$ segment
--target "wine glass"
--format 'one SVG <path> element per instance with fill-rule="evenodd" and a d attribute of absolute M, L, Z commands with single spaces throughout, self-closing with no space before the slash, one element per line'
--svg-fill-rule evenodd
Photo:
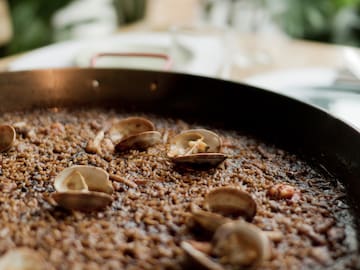
<path fill-rule="evenodd" d="M 261 67 L 271 65 L 272 61 L 269 45 L 274 37 L 286 37 L 280 29 L 274 19 L 285 9 L 285 3 L 281 0 L 215 0 L 206 0 L 209 6 L 208 9 L 207 23 L 223 28 L 223 36 L 224 50 L 225 54 L 223 68 L 220 77 L 227 79 L 230 75 L 231 71 L 234 67 L 242 69 L 253 69 L 257 67 Z M 272 47 L 271 51 L 275 50 Z"/>

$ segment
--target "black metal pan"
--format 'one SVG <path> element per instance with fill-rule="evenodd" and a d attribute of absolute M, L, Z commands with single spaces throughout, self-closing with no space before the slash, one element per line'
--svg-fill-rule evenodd
<path fill-rule="evenodd" d="M 116 69 L 52 69 L 46 70 L 0 73 L 0 112 L 36 107 L 55 106 L 108 106 L 129 110 L 149 112 L 166 116 L 171 116 L 227 129 L 233 129 L 249 133 L 304 156 L 320 165 L 343 182 L 348 192 L 348 197 L 358 225 L 360 214 L 360 135 L 359 131 L 324 111 L 318 108 L 282 95 L 243 84 L 211 78 L 166 72 Z M 357 237 L 360 241 L 360 228 L 357 228 Z"/>

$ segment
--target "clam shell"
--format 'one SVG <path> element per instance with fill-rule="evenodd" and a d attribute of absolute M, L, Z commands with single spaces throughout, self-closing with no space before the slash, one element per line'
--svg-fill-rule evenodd
<path fill-rule="evenodd" d="M 84 180 L 87 186 L 89 191 L 93 191 L 102 192 L 109 194 L 113 194 L 113 189 L 111 181 L 109 179 L 109 174 L 104 170 L 100 168 L 92 166 L 81 165 L 77 165 L 64 169 L 55 179 L 54 184 L 56 191 L 61 192 L 65 192 L 70 190 L 66 184 L 67 179 L 75 172 L 80 173 Z"/>
<path fill-rule="evenodd" d="M 204 211 L 197 207 L 192 207 L 191 212 L 192 212 L 192 216 L 195 222 L 201 226 L 203 228 L 210 232 L 214 232 L 222 225 L 228 222 L 231 222 L 232 220 L 221 215 L 212 212 Z"/>
<path fill-rule="evenodd" d="M 5 253 L 0 259 L 0 269 L 3 270 L 51 270 L 54 268 L 47 264 L 45 260 L 40 254 L 33 250 L 25 247 L 13 249 Z"/>
<path fill-rule="evenodd" d="M 172 157 L 171 160 L 175 163 L 180 164 L 201 165 L 208 165 L 215 166 L 219 164 L 224 161 L 227 157 L 225 154 L 219 153 L 200 153 L 198 154 L 193 154 L 181 156 Z"/>
<path fill-rule="evenodd" d="M 256 203 L 250 194 L 237 188 L 233 187 L 222 187 L 211 190 L 207 195 L 204 200 L 204 205 L 207 210 L 226 216 L 239 217 L 239 216 L 243 217 L 247 220 L 252 220 L 256 213 L 257 207 Z"/>
<path fill-rule="evenodd" d="M 66 209 L 86 212 L 95 211 L 103 209 L 113 201 L 112 197 L 106 193 L 91 191 L 93 192 L 75 191 L 69 191 L 65 192 L 58 192 L 52 193 L 52 198 L 56 201 L 58 205 Z"/>
<path fill-rule="evenodd" d="M 62 185 L 61 189 L 68 190 L 88 191 L 89 190 L 85 180 L 83 176 L 81 175 L 79 171 L 75 170 L 74 170 L 62 181 Z"/>
<path fill-rule="evenodd" d="M 130 118 L 123 119 L 113 124 L 109 131 L 109 134 L 112 141 L 116 144 L 118 143 L 125 138 L 136 134 L 148 131 L 154 131 L 155 127 L 153 123 L 147 119 L 142 117 L 128 117 Z"/>
<path fill-rule="evenodd" d="M 220 262 L 225 264 L 246 266 L 255 265 L 265 260 L 270 259 L 271 255 L 271 243 L 266 234 L 254 225 L 241 220 L 239 221 L 227 223 L 219 227 L 215 233 L 213 239 L 213 254 L 219 257 Z"/>
<path fill-rule="evenodd" d="M 0 125 L 0 152 L 4 152 L 9 150 L 13 145 L 15 141 L 16 137 L 16 132 L 14 128 L 12 126 L 8 125 Z"/>
<path fill-rule="evenodd" d="M 161 142 L 161 136 L 160 132 L 154 131 L 145 131 L 147 132 L 143 132 L 130 136 L 129 136 L 123 139 L 115 146 L 115 150 L 118 151 L 124 151 L 130 149 L 145 149 Z"/>
<path fill-rule="evenodd" d="M 180 243 L 181 247 L 192 260 L 203 268 L 210 270 L 224 270 L 224 268 L 220 265 L 211 259 L 209 256 L 202 252 L 194 248 L 189 242 L 183 241 Z M 197 269 L 199 268 L 195 268 L 191 267 L 191 269 Z"/>
<path fill-rule="evenodd" d="M 209 147 L 206 149 L 206 153 L 219 153 L 221 149 L 221 143 L 222 145 L 221 139 L 217 134 L 211 131 L 204 129 L 189 129 L 191 130 L 186 130 L 170 139 L 170 149 L 167 156 L 172 157 L 181 156 L 185 155 L 189 146 L 189 141 L 195 141 L 201 139 Z"/>
<path fill-rule="evenodd" d="M 170 140 L 170 148 L 168 153 L 168 157 L 175 163 L 181 164 L 198 165 L 205 165 L 216 166 L 228 157 L 224 154 L 220 153 L 221 147 L 222 142 L 220 137 L 215 133 L 211 131 L 204 129 L 191 129 L 182 132 L 174 137 Z M 200 146 L 206 149 L 199 149 L 199 148 L 190 146 L 190 141 L 195 143 L 200 140 Z"/>

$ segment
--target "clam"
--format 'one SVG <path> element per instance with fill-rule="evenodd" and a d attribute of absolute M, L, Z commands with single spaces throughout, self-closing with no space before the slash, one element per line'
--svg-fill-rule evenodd
<path fill-rule="evenodd" d="M 104 170 L 100 168 L 92 166 L 80 165 L 77 165 L 67 168 L 60 172 L 60 173 L 55 179 L 54 185 L 57 192 L 65 192 L 69 190 L 75 190 L 70 183 L 73 181 L 77 182 L 83 180 L 87 186 L 88 191 L 96 191 L 111 194 L 113 193 L 112 183 L 110 182 L 108 173 Z M 73 185 L 75 186 L 79 185 L 78 183 Z"/>
<path fill-rule="evenodd" d="M 28 248 L 24 247 L 10 250 L 6 253 L 0 258 L 0 269 L 5 270 L 43 270 L 54 269 L 49 265 L 47 264 L 45 260 L 40 254 L 33 250 Z"/>
<path fill-rule="evenodd" d="M 187 130 L 177 135 L 170 140 L 170 148 L 168 153 L 168 157 L 172 159 L 176 163 L 181 163 L 205 165 L 210 165 L 215 166 L 217 165 L 226 159 L 226 155 L 220 153 L 221 149 L 221 140 L 219 136 L 215 133 L 211 131 L 204 129 L 190 129 L 192 130 Z"/>
<path fill-rule="evenodd" d="M 199 265 L 203 268 L 210 270 L 224 270 L 224 268 L 220 265 L 211 259 L 212 258 L 203 252 L 195 248 L 191 243 L 186 241 L 182 241 L 181 243 L 181 247 L 189 257 L 190 257 L 192 261 Z"/>
<path fill-rule="evenodd" d="M 56 192 L 52 194 L 52 198 L 61 206 L 67 209 L 83 211 L 93 211 L 103 209 L 112 202 L 112 197 L 110 196 L 114 190 L 110 181 L 108 173 L 102 169 L 96 167 L 79 165 L 67 168 L 60 173 L 55 179 L 54 185 L 56 190 Z"/>
<path fill-rule="evenodd" d="M 60 174 L 61 180 L 60 181 L 58 177 L 56 182 L 55 180 L 55 187 L 57 191 L 66 191 L 70 190 L 79 191 L 88 191 L 89 189 L 83 176 L 79 171 L 75 170 L 68 170 L 72 173 L 70 173 L 64 177 Z"/>
<path fill-rule="evenodd" d="M 214 235 L 212 243 L 213 245 L 212 254 L 219 258 L 220 263 L 239 266 L 250 266 L 258 264 L 265 260 L 271 259 L 271 243 L 266 234 L 254 225 L 241 220 L 238 221 L 227 223 L 218 228 Z"/>
<path fill-rule="evenodd" d="M 14 128 L 12 126 L 8 125 L 0 125 L 0 152 L 4 152 L 9 150 L 13 145 L 15 141 L 16 137 L 16 132 Z"/>
<path fill-rule="evenodd" d="M 194 206 L 191 207 L 192 216 L 195 222 L 198 224 L 203 228 L 208 231 L 213 233 L 214 232 L 222 225 L 228 222 L 231 222 L 232 220 L 221 215 L 215 213 L 202 210 L 198 207 Z"/>
<path fill-rule="evenodd" d="M 207 210 L 217 213 L 224 216 L 238 217 L 242 217 L 249 221 L 255 216 L 257 207 L 255 202 L 251 195 L 246 192 L 234 187 L 222 187 L 211 190 L 207 195 L 204 200 L 204 205 Z"/>
<path fill-rule="evenodd" d="M 155 127 L 153 123 L 145 118 L 139 117 L 130 117 L 120 121 L 116 123 L 110 128 L 109 133 L 111 140 L 116 144 L 115 149 L 118 151 L 123 151 L 134 148 L 139 149 L 145 149 L 151 146 L 161 142 L 161 134 L 157 131 L 155 131 Z"/>
<path fill-rule="evenodd" d="M 161 136 L 160 132 L 156 131 L 145 131 L 147 132 L 142 132 L 142 133 L 127 137 L 122 140 L 115 146 L 115 150 L 118 151 L 123 151 L 134 148 L 137 149 L 145 149 L 158 143 L 161 142 Z"/>
<path fill-rule="evenodd" d="M 106 193 L 96 192 L 88 192 L 69 191 L 65 192 L 57 192 L 53 193 L 52 198 L 62 207 L 66 209 L 85 212 L 92 211 L 96 211 L 100 210 L 104 208 L 112 202 L 112 197 Z"/>

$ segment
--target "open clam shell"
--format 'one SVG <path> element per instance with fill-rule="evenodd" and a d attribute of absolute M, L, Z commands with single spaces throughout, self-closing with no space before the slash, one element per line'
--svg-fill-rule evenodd
<path fill-rule="evenodd" d="M 4 152 L 9 150 L 13 145 L 15 141 L 16 137 L 16 132 L 14 128 L 12 126 L 8 125 L 0 125 L 0 152 Z"/>
<path fill-rule="evenodd" d="M 66 177 L 60 180 L 63 180 L 55 183 L 60 185 L 61 186 L 57 188 L 60 190 L 69 190 L 88 191 L 89 189 L 84 178 L 79 171 L 75 170 L 71 170 L 73 171 Z"/>
<path fill-rule="evenodd" d="M 181 243 L 181 247 L 185 252 L 192 260 L 194 263 L 203 268 L 209 270 L 224 270 L 224 268 L 220 265 L 214 261 L 209 256 L 193 247 L 190 242 L 184 241 L 182 242 Z M 197 269 L 199 268 L 195 268 L 191 267 L 191 269 Z"/>
<path fill-rule="evenodd" d="M 114 125 L 110 128 L 109 133 L 111 140 L 116 144 L 118 143 L 125 138 L 131 136 L 144 132 L 150 131 L 154 131 L 155 127 L 153 123 L 147 119 L 142 117 L 128 117 L 130 118 L 123 119 L 113 124 Z"/>
<path fill-rule="evenodd" d="M 215 166 L 224 161 L 227 157 L 225 154 L 219 153 L 201 153 L 197 154 L 193 154 L 182 156 L 172 157 L 172 161 L 179 164 L 187 164 L 202 165 L 206 165 Z"/>
<path fill-rule="evenodd" d="M 175 163 L 181 163 L 211 165 L 216 165 L 225 160 L 227 155 L 220 153 L 221 149 L 221 138 L 215 133 L 211 131 L 204 129 L 190 129 L 192 130 L 187 130 L 177 135 L 170 140 L 170 147 L 168 155 Z"/>
<path fill-rule="evenodd" d="M 271 257 L 271 243 L 266 234 L 254 225 L 241 220 L 239 221 L 227 223 L 219 227 L 215 233 L 213 239 L 213 254 L 218 257 L 220 262 L 224 264 L 247 266 L 255 265 Z"/>
<path fill-rule="evenodd" d="M 75 191 L 68 191 L 66 192 L 56 192 L 52 194 L 52 198 L 57 202 L 57 204 L 66 209 L 86 212 L 93 211 L 97 211 L 103 209 L 113 201 L 112 197 L 106 193 L 91 191 L 93 192 Z"/>
<path fill-rule="evenodd" d="M 112 183 L 110 182 L 108 173 L 100 168 L 89 166 L 80 165 L 76 166 L 70 167 L 62 171 L 55 179 L 54 185 L 57 192 L 53 193 L 52 197 L 61 207 L 72 210 L 85 211 L 92 211 L 101 210 L 111 203 L 113 199 L 110 195 L 113 191 Z"/>
<path fill-rule="evenodd" d="M 216 153 L 220 152 L 221 148 L 221 140 L 219 136 L 215 133 L 211 131 L 204 129 L 191 129 L 182 132 L 170 139 L 170 151 L 168 152 L 168 156 L 171 157 L 181 156 L 190 154 L 203 153 Z"/>
<path fill-rule="evenodd" d="M 36 251 L 25 247 L 20 248 L 12 249 L 5 253 L 0 259 L 0 269 L 3 270 L 53 270 L 53 267 L 47 263 L 45 259 Z"/>
<path fill-rule="evenodd" d="M 256 203 L 250 194 L 237 188 L 233 187 L 222 187 L 211 190 L 207 195 L 204 200 L 204 205 L 206 209 L 224 216 L 239 217 L 243 217 L 247 220 L 252 220 L 256 213 L 257 207 Z"/>
<path fill-rule="evenodd" d="M 54 185 L 57 192 L 64 192 L 78 190 L 85 190 L 101 192 L 109 194 L 113 194 L 113 189 L 111 181 L 109 179 L 109 174 L 104 170 L 100 168 L 92 166 L 81 165 L 77 165 L 64 169 L 55 179 Z M 81 178 L 81 177 L 83 178 L 83 183 Z"/>
<path fill-rule="evenodd" d="M 192 216 L 195 222 L 203 228 L 208 231 L 213 233 L 222 225 L 228 222 L 231 222 L 232 220 L 221 215 L 215 213 L 202 210 L 198 207 L 193 206 L 191 209 Z"/>
<path fill-rule="evenodd" d="M 123 151 L 134 148 L 139 149 L 145 149 L 160 142 L 161 142 L 161 134 L 155 130 L 155 126 L 152 122 L 145 118 L 139 117 L 130 117 L 119 121 L 110 128 L 109 133 L 111 140 L 116 144 L 115 149 L 117 151 Z"/>
<path fill-rule="evenodd" d="M 115 146 L 115 150 L 118 151 L 124 151 L 130 149 L 145 149 L 161 142 L 161 136 L 160 132 L 156 131 L 148 131 L 144 132 L 129 136 L 123 139 Z"/>

